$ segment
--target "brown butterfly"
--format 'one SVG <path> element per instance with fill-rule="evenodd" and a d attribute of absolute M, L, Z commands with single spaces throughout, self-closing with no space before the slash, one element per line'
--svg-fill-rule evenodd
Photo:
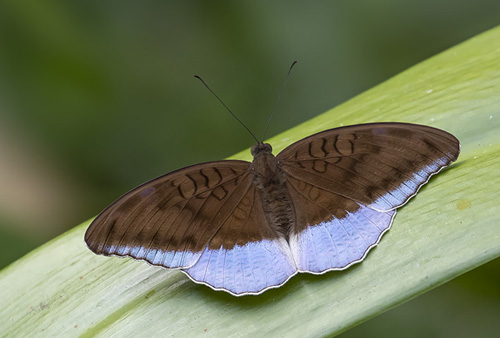
<path fill-rule="evenodd" d="M 274 157 L 270 144 L 260 142 L 252 147 L 253 162 L 227 160 L 198 164 L 181 169 L 152 180 L 125 194 L 108 207 L 92 222 L 85 235 L 85 240 L 90 249 L 97 254 L 127 256 L 171 269 L 180 269 L 194 281 L 235 295 L 258 294 L 268 289 L 278 287 L 299 272 L 320 274 L 333 270 L 342 270 L 362 260 L 390 227 L 397 208 L 405 204 L 429 178 L 458 158 L 460 142 L 452 135 L 442 130 L 426 126 L 406 123 L 372 123 L 335 128 L 312 135 L 292 144 Z"/>
<path fill-rule="evenodd" d="M 200 77 L 196 76 L 239 123 L 244 126 L 258 143 L 251 148 L 253 162 L 230 160 L 204 163 L 177 170 L 146 183 L 125 194 L 103 211 L 90 225 L 85 235 L 85 240 L 90 249 L 97 254 L 127 256 L 171 269 L 180 269 L 194 281 L 236 295 L 259 294 L 268 289 L 278 287 L 298 272 L 320 274 L 333 270 L 342 270 L 362 260 L 390 227 L 397 208 L 406 203 L 430 177 L 457 159 L 459 152 L 459 141 L 447 132 L 427 126 L 403 123 L 378 123 L 349 126 L 324 131 L 298 141 L 274 156 L 270 145 L 259 141 Z M 288 70 L 289 75 L 296 62 Z"/>

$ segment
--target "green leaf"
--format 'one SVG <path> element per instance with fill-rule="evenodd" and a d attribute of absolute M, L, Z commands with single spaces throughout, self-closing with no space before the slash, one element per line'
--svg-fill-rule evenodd
<path fill-rule="evenodd" d="M 235 297 L 192 282 L 182 273 L 163 269 L 132 260 L 96 256 L 86 248 L 83 237 L 88 221 L 32 252 L 0 272 L 0 326 L 4 335 L 14 337 L 42 335 L 54 337 L 89 336 L 192 336 L 202 334 L 207 337 L 268 335 L 279 336 L 316 336 L 333 335 L 408 300 L 500 255 L 500 210 L 498 199 L 500 156 L 500 28 L 495 28 L 422 63 L 330 111 L 319 116 L 270 140 L 277 152 L 290 143 L 317 131 L 342 125 L 380 121 L 401 121 L 431 125 L 452 132 L 462 143 L 462 152 L 457 163 L 435 177 L 397 214 L 392 228 L 363 262 L 345 271 L 316 276 L 302 274 L 293 278 L 281 288 L 268 291 L 259 296 Z M 249 160 L 248 150 L 235 157 Z"/>

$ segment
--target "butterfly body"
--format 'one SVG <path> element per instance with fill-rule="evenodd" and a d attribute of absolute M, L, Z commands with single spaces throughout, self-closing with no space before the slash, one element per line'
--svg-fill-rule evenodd
<path fill-rule="evenodd" d="M 126 193 L 97 216 L 85 233 L 85 240 L 90 249 L 97 254 L 127 256 L 171 269 L 180 269 L 194 281 L 236 295 L 259 294 L 268 289 L 278 287 L 298 272 L 320 274 L 334 270 L 342 270 L 363 260 L 391 225 L 397 209 L 403 205 L 434 175 L 457 159 L 460 150 L 459 141 L 452 135 L 442 130 L 426 126 L 404 123 L 373 123 L 331 129 L 307 137 L 292 144 L 274 157 L 270 144 L 260 143 L 252 147 L 253 162 L 231 160 L 203 163 L 184 168 L 154 179 Z"/>
<path fill-rule="evenodd" d="M 278 234 L 287 239 L 291 230 L 295 225 L 295 210 L 286 183 L 285 175 L 278 160 L 272 153 L 272 148 L 270 144 L 260 143 L 252 147 L 251 152 L 254 158 L 250 167 L 253 177 L 253 182 L 261 198 L 265 216 L 270 227 Z"/>

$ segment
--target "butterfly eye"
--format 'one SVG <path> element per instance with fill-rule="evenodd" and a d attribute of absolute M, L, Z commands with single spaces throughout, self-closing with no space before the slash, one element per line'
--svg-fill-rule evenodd
<path fill-rule="evenodd" d="M 259 144 L 255 144 L 257 145 L 253 145 L 251 148 L 251 155 L 255 157 L 256 153 L 257 154 L 259 150 Z"/>
<path fill-rule="evenodd" d="M 259 153 L 266 153 L 271 154 L 272 152 L 272 147 L 270 144 L 264 143 L 259 143 L 251 147 L 251 153 L 254 157 Z"/>

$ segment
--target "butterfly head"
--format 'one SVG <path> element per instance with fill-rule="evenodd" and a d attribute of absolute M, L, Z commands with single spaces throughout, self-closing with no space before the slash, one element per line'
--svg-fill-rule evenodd
<path fill-rule="evenodd" d="M 272 147 L 271 145 L 267 143 L 263 143 L 259 142 L 259 143 L 251 147 L 251 153 L 254 158 L 259 154 L 265 153 L 268 154 L 272 154 Z"/>

